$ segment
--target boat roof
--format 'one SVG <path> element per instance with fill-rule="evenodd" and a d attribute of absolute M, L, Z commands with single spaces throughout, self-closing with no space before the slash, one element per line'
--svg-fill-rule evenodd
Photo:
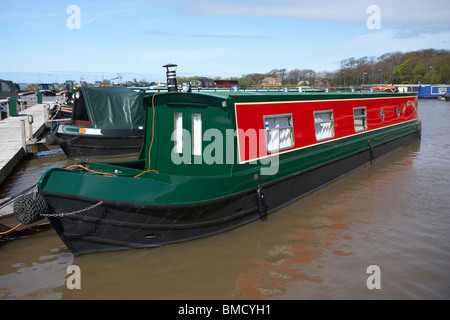
<path fill-rule="evenodd" d="M 208 97 L 212 99 L 226 100 L 231 99 L 241 101 L 253 100 L 280 101 L 300 100 L 335 99 L 366 99 L 390 96 L 409 96 L 416 95 L 416 93 L 403 93 L 387 91 L 368 91 L 357 89 L 355 91 L 345 90 L 332 91 L 326 92 L 322 90 L 313 90 L 304 92 L 294 91 L 285 92 L 280 90 L 242 90 L 238 91 L 226 90 L 208 90 L 202 89 L 198 90 L 193 90 L 189 93 L 183 92 L 161 94 L 169 100 L 174 101 L 177 99 L 188 100 L 198 100 L 194 97 Z M 146 93 L 150 96 L 153 95 L 149 92 Z"/>

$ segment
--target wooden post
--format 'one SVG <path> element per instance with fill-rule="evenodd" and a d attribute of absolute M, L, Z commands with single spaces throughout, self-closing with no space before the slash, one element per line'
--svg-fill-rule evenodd
<path fill-rule="evenodd" d="M 27 152 L 26 141 L 26 133 L 25 124 L 25 120 L 21 120 L 21 124 L 22 140 L 22 146 L 25 152 Z"/>
<path fill-rule="evenodd" d="M 43 108 L 44 108 L 44 121 L 46 128 L 48 125 L 49 115 L 49 111 L 50 107 L 47 103 Z"/>
<path fill-rule="evenodd" d="M 29 140 L 33 140 L 33 130 L 32 125 L 33 121 L 33 117 L 32 115 L 28 115 L 28 119 L 29 127 Z"/>

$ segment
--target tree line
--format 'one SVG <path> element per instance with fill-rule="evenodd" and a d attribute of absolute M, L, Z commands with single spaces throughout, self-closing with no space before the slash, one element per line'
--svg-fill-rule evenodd
<path fill-rule="evenodd" d="M 239 78 L 239 86 L 248 88 L 253 87 L 259 87 L 266 77 L 280 78 L 283 86 L 301 86 L 299 85 L 319 87 L 322 86 L 341 87 L 360 86 L 366 84 L 450 84 L 450 51 L 446 50 L 427 49 L 405 53 L 399 52 L 393 52 L 384 54 L 379 57 L 373 57 L 351 58 L 341 61 L 339 69 L 332 72 L 325 71 L 319 72 L 309 69 L 275 69 L 263 74 L 259 73 L 246 74 Z"/>

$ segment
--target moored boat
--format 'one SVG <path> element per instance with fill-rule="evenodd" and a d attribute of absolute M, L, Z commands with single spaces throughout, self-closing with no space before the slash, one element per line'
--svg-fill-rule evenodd
<path fill-rule="evenodd" d="M 252 92 L 248 91 L 194 92 L 184 92 L 173 89 L 166 93 L 156 93 L 143 100 L 147 110 L 145 134 L 141 152 L 137 160 L 111 163 L 80 162 L 74 167 L 49 169 L 40 179 L 35 192 L 18 199 L 15 204 L 15 213 L 20 222 L 28 223 L 47 216 L 54 229 L 74 255 L 139 248 L 153 247 L 200 238 L 226 231 L 264 217 L 291 202 L 327 184 L 389 152 L 420 138 L 421 123 L 418 119 L 417 94 L 384 92 Z"/>
<path fill-rule="evenodd" d="M 389 91 L 393 92 L 397 89 L 393 86 L 377 86 L 373 87 L 373 90 L 376 91 Z"/>
<path fill-rule="evenodd" d="M 72 122 L 65 124 L 56 124 L 46 138 L 48 144 L 59 145 L 68 158 L 75 159 L 100 158 L 121 156 L 138 155 L 142 146 L 144 131 L 145 111 L 143 107 L 144 93 L 121 87 L 82 87 L 77 91 L 73 108 L 61 109 L 65 115 L 71 114 Z"/>
<path fill-rule="evenodd" d="M 450 101 L 450 93 L 446 93 L 444 94 L 440 97 L 438 99 L 442 101 Z"/>
<path fill-rule="evenodd" d="M 60 120 L 64 119 L 65 120 L 69 119 L 69 121 L 72 117 L 72 111 L 73 105 L 61 105 L 57 104 L 52 107 L 49 111 L 49 119 L 52 120 Z"/>
<path fill-rule="evenodd" d="M 442 85 L 420 85 L 419 88 L 418 98 L 425 98 L 430 99 L 428 98 L 434 99 L 442 97 L 446 93 L 450 92 L 450 85 L 446 85 L 444 84 Z"/>

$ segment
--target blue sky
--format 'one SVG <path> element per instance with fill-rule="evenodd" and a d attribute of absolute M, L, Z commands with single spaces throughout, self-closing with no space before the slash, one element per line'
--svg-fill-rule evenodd
<path fill-rule="evenodd" d="M 93 81 L 122 76 L 122 80 L 143 79 L 150 81 L 165 81 L 165 73 L 162 65 L 169 63 L 178 64 L 177 74 L 186 76 L 237 77 L 250 73 L 263 73 L 275 69 L 312 69 L 316 71 L 333 71 L 339 68 L 340 61 L 351 57 L 378 56 L 388 52 L 427 49 L 450 49 L 450 10 L 447 1 L 437 0 L 425 1 L 411 0 L 407 1 L 363 0 L 338 1 L 284 0 L 231 0 L 227 1 L 205 0 L 180 1 L 176 0 L 146 1 L 137 0 L 117 1 L 50 1 L 0 0 L 0 24 L 2 47 L 0 51 L 0 77 L 19 82 L 63 82 L 68 79 Z M 367 24 L 376 12 L 367 10 L 372 5 L 379 7 L 380 29 L 369 28 Z M 79 29 L 69 29 L 67 20 L 73 21 L 73 11 L 66 11 L 72 5 L 79 7 Z"/>

